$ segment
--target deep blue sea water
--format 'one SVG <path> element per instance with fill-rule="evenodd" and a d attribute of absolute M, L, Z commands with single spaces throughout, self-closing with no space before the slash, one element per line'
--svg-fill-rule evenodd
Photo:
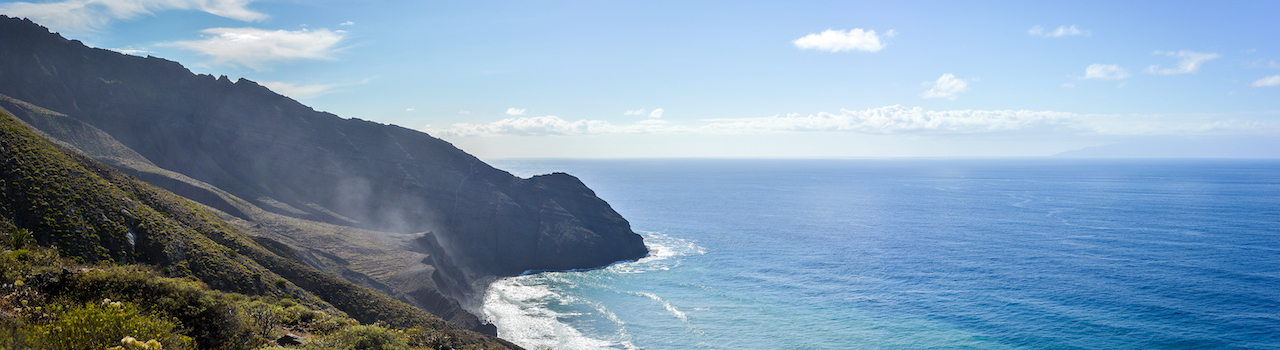
<path fill-rule="evenodd" d="M 593 271 L 540 273 L 495 282 L 486 296 L 485 315 L 498 325 L 500 336 L 534 349 L 1280 349 L 1280 161 L 1270 160 L 501 160 L 492 163 L 521 177 L 561 170 L 578 176 L 631 222 L 654 252 L 650 258 Z"/>

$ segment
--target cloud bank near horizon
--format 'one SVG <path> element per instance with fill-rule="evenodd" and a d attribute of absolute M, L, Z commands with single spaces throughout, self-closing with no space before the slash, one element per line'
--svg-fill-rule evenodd
<path fill-rule="evenodd" d="M 617 124 L 603 120 L 567 120 L 554 115 L 508 118 L 486 123 L 457 123 L 442 127 L 427 125 L 421 130 L 440 137 L 537 136 L 571 136 L 625 134 L 733 135 L 818 132 L 879 135 L 898 134 L 953 135 L 1011 132 L 1030 132 L 1109 135 L 1159 135 L 1280 132 L 1279 123 L 1247 118 L 1204 118 L 1195 116 L 1147 115 L 1104 115 L 1049 111 L 1015 110 L 927 110 L 923 108 L 894 105 L 862 110 L 841 110 L 835 113 L 825 112 L 804 116 L 797 114 L 750 118 L 703 119 L 689 125 L 658 119 L 648 119 L 626 124 Z"/>

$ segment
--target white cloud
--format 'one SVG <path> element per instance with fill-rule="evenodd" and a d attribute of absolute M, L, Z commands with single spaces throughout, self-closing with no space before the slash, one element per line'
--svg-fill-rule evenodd
<path fill-rule="evenodd" d="M 1086 69 L 1086 73 L 1083 79 L 1117 80 L 1126 78 L 1130 76 L 1129 72 L 1120 66 L 1112 64 L 1090 64 Z"/>
<path fill-rule="evenodd" d="M 351 21 L 346 21 L 344 22 L 339 24 L 339 25 L 344 26 L 351 26 L 355 25 L 355 22 Z"/>
<path fill-rule="evenodd" d="M 412 112 L 416 110 L 416 107 L 410 107 L 406 109 L 406 112 Z"/>
<path fill-rule="evenodd" d="M 196 10 L 227 18 L 244 21 L 259 21 L 267 19 L 267 15 L 248 9 L 247 5 L 255 0 L 63 0 L 65 1 L 39 3 L 19 2 L 0 4 L 0 12 L 15 17 L 25 17 L 57 31 L 77 32 L 96 31 L 115 20 L 126 20 L 164 10 Z"/>
<path fill-rule="evenodd" d="M 910 108 L 895 105 L 865 110 L 842 110 L 838 113 L 821 112 L 816 115 L 803 116 L 793 115 L 758 118 L 725 119 L 717 120 L 705 127 L 711 130 L 724 130 L 755 133 L 785 131 L 816 132 L 851 132 L 873 134 L 910 133 L 915 132 L 950 133 L 972 133 L 1005 131 L 1027 129 L 1042 125 L 1058 124 L 1068 121 L 1075 114 L 1049 111 L 1008 110 L 955 110 L 939 111 L 925 110 L 919 107 Z"/>
<path fill-rule="evenodd" d="M 876 52 L 884 48 L 884 44 L 874 30 L 864 30 L 860 28 L 856 28 L 847 31 L 835 30 L 827 30 L 820 33 L 810 34 L 793 41 L 794 46 L 803 49 L 813 49 L 831 52 L 836 52 L 857 50 L 861 51 Z M 891 30 L 886 33 L 889 38 L 897 35 L 897 31 Z"/>
<path fill-rule="evenodd" d="M 337 45 L 344 39 L 346 33 L 342 31 L 331 31 L 327 29 L 290 31 L 282 30 L 267 30 L 255 28 L 211 28 L 201 31 L 206 34 L 206 38 L 201 40 L 175 42 L 162 44 L 191 50 L 212 58 L 215 64 L 237 64 L 261 71 L 267 69 L 275 62 L 308 59 L 331 60 L 333 54 L 341 50 Z"/>
<path fill-rule="evenodd" d="M 646 109 L 635 109 L 633 110 L 627 110 L 624 114 L 624 115 L 633 116 L 637 116 L 642 115 L 646 113 Z"/>
<path fill-rule="evenodd" d="M 1280 75 L 1274 75 L 1272 76 L 1264 77 L 1252 83 L 1251 86 L 1256 87 L 1267 87 L 1280 86 Z"/>
<path fill-rule="evenodd" d="M 525 114 L 526 110 L 527 109 L 521 108 L 518 109 L 513 107 L 508 109 L 505 113 L 509 115 L 521 115 Z"/>
<path fill-rule="evenodd" d="M 1056 29 L 1047 33 L 1042 26 L 1037 25 L 1028 29 L 1027 33 L 1033 36 L 1055 38 L 1070 36 L 1090 36 L 1091 32 L 1088 30 L 1081 30 L 1076 27 L 1076 25 L 1064 26 L 1060 26 Z"/>
<path fill-rule="evenodd" d="M 466 110 L 461 110 L 457 113 L 463 115 L 467 115 L 471 114 L 471 112 Z"/>
<path fill-rule="evenodd" d="M 550 135 L 626 134 L 668 132 L 674 130 L 663 121 L 659 120 L 645 120 L 634 124 L 618 126 L 605 121 L 595 120 L 587 120 L 567 121 L 555 116 L 540 116 L 536 117 L 528 117 L 508 118 L 489 123 L 456 123 L 447 128 L 434 128 L 429 125 L 425 127 L 424 131 L 437 136 L 484 136 L 507 135 L 533 136 Z"/>
<path fill-rule="evenodd" d="M 108 50 L 119 52 L 123 54 L 137 56 L 141 56 L 146 55 L 150 53 L 150 51 L 141 49 L 125 48 L 112 48 Z"/>
<path fill-rule="evenodd" d="M 946 98 L 950 100 L 955 100 L 958 94 L 967 90 L 967 82 L 956 77 L 952 74 L 948 73 L 943 75 L 935 81 L 930 89 L 924 93 L 923 97 L 928 98 Z"/>
<path fill-rule="evenodd" d="M 269 82 L 271 81 L 260 82 L 260 84 L 277 93 L 296 99 L 303 99 L 312 98 L 339 91 L 340 88 L 359 85 L 366 84 L 375 79 L 377 77 L 371 77 L 358 82 L 353 82 L 333 84 L 298 84 L 283 82 Z"/>
<path fill-rule="evenodd" d="M 1178 58 L 1180 59 L 1176 68 L 1162 68 L 1158 65 L 1149 66 L 1146 70 L 1148 73 L 1166 75 L 1192 73 L 1196 73 L 1201 65 L 1210 60 L 1223 57 L 1216 53 L 1205 53 L 1188 51 L 1184 51 L 1172 52 L 1156 51 L 1152 53 Z"/>
<path fill-rule="evenodd" d="M 303 99 L 317 97 L 331 92 L 336 88 L 344 86 L 340 84 L 314 84 L 310 85 L 304 84 L 297 84 L 282 82 L 271 82 L 265 81 L 259 83 L 277 93 L 296 99 Z"/>
<path fill-rule="evenodd" d="M 654 110 L 649 114 L 649 118 L 657 119 L 662 117 L 664 111 L 662 108 L 658 108 Z"/>

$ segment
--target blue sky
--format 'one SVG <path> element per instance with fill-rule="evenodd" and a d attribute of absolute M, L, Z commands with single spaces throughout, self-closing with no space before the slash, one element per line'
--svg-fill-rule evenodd
<path fill-rule="evenodd" d="M 978 157 L 1045 156 L 1088 147 L 1162 144 L 1221 150 L 1203 155 L 1280 157 L 1280 2 L 994 2 L 985 4 L 920 2 L 587 1 L 433 2 L 427 1 L 69 0 L 41 2 L 0 2 L 0 13 L 31 19 L 88 45 L 179 61 L 195 72 L 255 80 L 319 110 L 426 131 L 481 157 Z M 1160 147 L 1168 155 L 1179 155 L 1178 147 Z"/>

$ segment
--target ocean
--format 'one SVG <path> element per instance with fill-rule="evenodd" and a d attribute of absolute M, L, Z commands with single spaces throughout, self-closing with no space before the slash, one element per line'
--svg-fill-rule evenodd
<path fill-rule="evenodd" d="M 1280 160 L 1059 160 L 1053 159 L 963 160 L 580 160 L 495 160 L 490 163 L 521 177 L 557 171 L 577 175 L 629 221 L 653 252 L 649 257 L 596 270 L 540 273 L 498 280 L 486 293 L 483 316 L 497 325 L 501 337 L 532 349 L 1280 349 Z"/>

